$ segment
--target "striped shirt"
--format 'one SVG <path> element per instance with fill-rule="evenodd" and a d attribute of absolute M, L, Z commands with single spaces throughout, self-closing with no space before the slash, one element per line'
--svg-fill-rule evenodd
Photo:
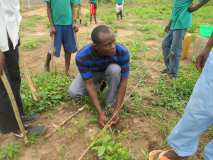
<path fill-rule="evenodd" d="M 127 48 L 120 44 L 116 44 L 116 54 L 112 56 L 100 56 L 95 53 L 93 49 L 93 45 L 92 44 L 88 44 L 90 45 L 87 45 L 78 52 L 76 56 L 76 63 L 79 71 L 83 79 L 86 80 L 93 78 L 93 73 L 96 72 L 104 72 L 108 66 L 109 65 L 115 63 L 113 64 L 118 64 L 121 68 L 121 78 L 128 78 L 129 74 L 129 62 L 130 58 L 129 53 Z"/>

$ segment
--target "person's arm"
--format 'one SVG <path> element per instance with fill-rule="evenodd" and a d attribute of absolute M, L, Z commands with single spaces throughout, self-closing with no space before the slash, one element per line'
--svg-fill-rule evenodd
<path fill-rule="evenodd" d="M 170 30 L 171 24 L 172 22 L 171 19 L 165 28 L 164 31 L 167 32 Z"/>
<path fill-rule="evenodd" d="M 78 26 L 74 20 L 73 16 L 74 18 L 74 2 L 72 0 L 71 2 L 72 16 L 73 28 L 74 32 L 78 32 L 79 31 L 79 27 Z"/>
<path fill-rule="evenodd" d="M 196 4 L 192 4 L 188 9 L 189 12 L 193 12 L 198 10 L 199 9 L 204 5 L 207 3 L 208 3 L 209 0 L 200 0 L 202 1 Z"/>
<path fill-rule="evenodd" d="M 90 80 L 85 80 L 85 84 L 89 95 L 92 101 L 94 106 L 95 106 L 97 113 L 98 111 L 99 119 L 99 123 L 101 127 L 104 127 L 106 122 L 106 118 L 105 114 L 102 110 L 100 102 L 98 98 L 97 92 L 94 84 L 93 79 L 88 79 Z"/>
<path fill-rule="evenodd" d="M 5 63 L 5 57 L 3 53 L 2 53 L 0 49 L 0 77 L 2 75 Z"/>
<path fill-rule="evenodd" d="M 50 33 L 53 34 L 57 31 L 56 30 L 53 23 L 52 16 L 51 7 L 49 2 L 47 2 L 47 13 L 50 25 Z"/>
<path fill-rule="evenodd" d="M 120 82 L 120 83 L 117 95 L 115 104 L 114 109 L 113 116 L 114 116 L 113 120 L 111 124 L 117 124 L 117 123 L 119 120 L 119 111 L 124 99 L 126 92 L 127 85 L 128 79 L 129 78 L 122 78 Z"/>
<path fill-rule="evenodd" d="M 211 35 L 211 36 L 207 43 L 206 47 L 204 49 L 197 58 L 196 61 L 196 66 L 199 71 L 201 71 L 203 68 L 208 57 L 211 50 L 213 46 L 213 31 Z"/>

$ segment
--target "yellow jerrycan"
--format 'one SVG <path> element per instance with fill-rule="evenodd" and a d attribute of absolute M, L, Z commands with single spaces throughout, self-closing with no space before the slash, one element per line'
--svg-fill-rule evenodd
<path fill-rule="evenodd" d="M 183 46 L 182 55 L 182 59 L 188 59 L 189 57 L 190 52 L 190 48 L 192 41 L 192 34 L 188 33 L 186 33 L 183 41 Z"/>

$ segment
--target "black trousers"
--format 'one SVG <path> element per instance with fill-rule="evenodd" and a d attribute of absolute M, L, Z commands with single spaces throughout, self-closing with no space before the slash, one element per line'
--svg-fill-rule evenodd
<path fill-rule="evenodd" d="M 23 115 L 24 115 L 23 107 L 21 98 L 20 93 L 21 81 L 19 65 L 19 56 L 18 45 L 14 50 L 11 42 L 9 39 L 9 51 L 3 53 L 5 56 L 5 71 L 10 84 L 14 94 L 19 110 L 20 114 Z M 3 84 L 1 80 L 0 81 L 0 132 L 5 133 L 7 133 L 15 131 L 18 129 L 18 125 L 12 108 L 10 100 Z"/>

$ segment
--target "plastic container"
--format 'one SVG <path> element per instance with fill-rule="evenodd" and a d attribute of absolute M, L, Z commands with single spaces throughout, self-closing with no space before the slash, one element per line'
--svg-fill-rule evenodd
<path fill-rule="evenodd" d="M 192 35 L 190 33 L 186 33 L 186 34 L 183 41 L 183 48 L 182 55 L 182 59 L 188 59 L 190 54 L 190 48 L 192 41 Z"/>
<path fill-rule="evenodd" d="M 207 25 L 201 25 L 199 31 L 199 33 L 201 36 L 209 38 L 211 35 L 213 31 L 213 26 Z"/>

